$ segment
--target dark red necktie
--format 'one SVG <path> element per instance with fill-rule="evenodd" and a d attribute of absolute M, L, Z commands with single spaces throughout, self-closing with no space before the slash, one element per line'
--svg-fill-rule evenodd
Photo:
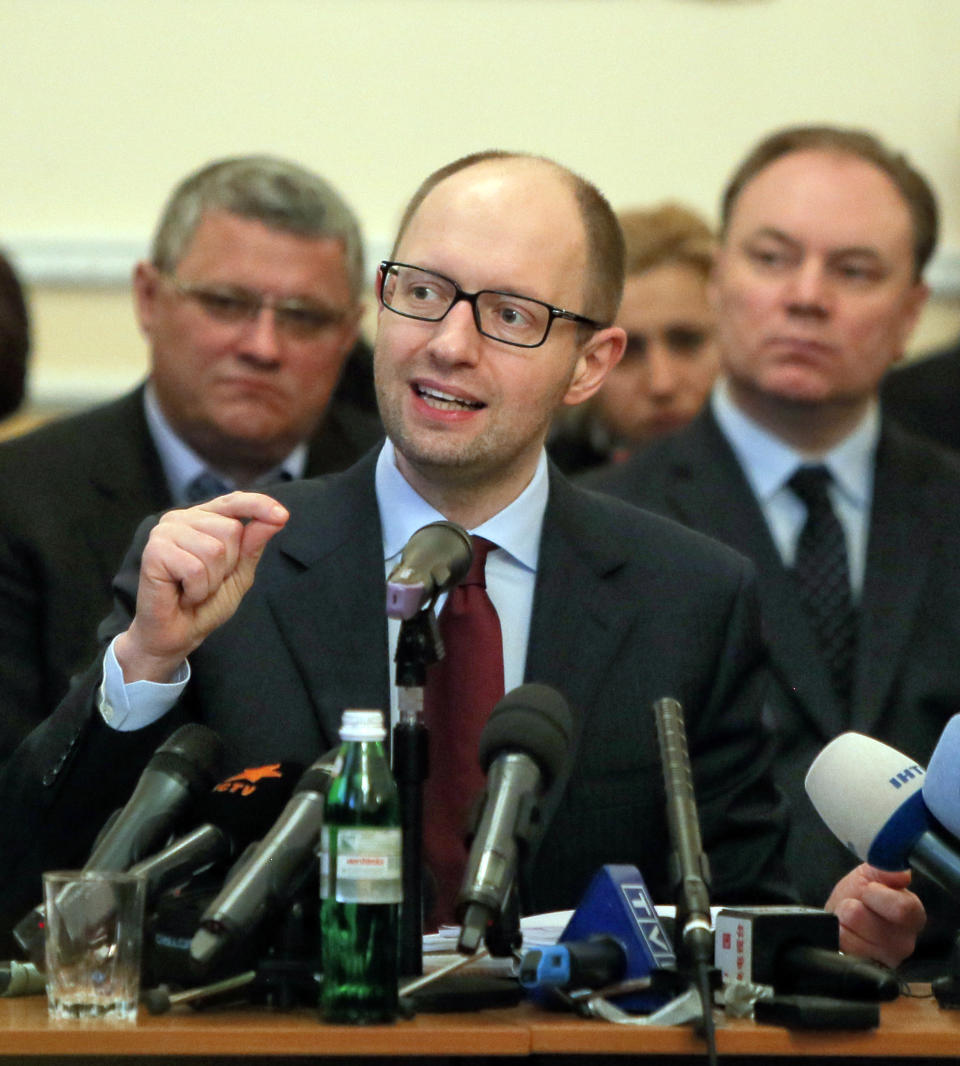
<path fill-rule="evenodd" d="M 424 719 L 429 735 L 429 775 L 424 788 L 424 858 L 436 885 L 436 901 L 426 918 L 425 929 L 455 921 L 455 903 L 466 865 L 470 812 L 486 781 L 478 761 L 478 740 L 492 709 L 504 694 L 502 642 L 499 618 L 486 590 L 485 565 L 487 554 L 497 546 L 481 537 L 473 537 L 473 562 L 465 580 L 451 590 L 438 620 L 445 652 L 443 659 L 430 667 L 425 693 Z"/>

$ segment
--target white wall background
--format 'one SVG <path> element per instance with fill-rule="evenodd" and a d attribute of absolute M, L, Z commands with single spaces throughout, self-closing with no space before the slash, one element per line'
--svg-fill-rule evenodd
<path fill-rule="evenodd" d="M 388 242 L 404 201 L 427 172 L 464 152 L 492 146 L 538 151 L 557 158 L 597 181 L 616 208 L 675 196 L 713 216 L 725 175 L 758 137 L 784 123 L 826 121 L 870 127 L 908 153 L 935 183 L 944 213 L 941 253 L 932 275 L 941 297 L 921 329 L 920 342 L 935 342 L 958 327 L 960 298 L 960 0 L 123 0 L 0 0 L 0 238 L 30 281 L 37 339 L 32 391 L 36 403 L 82 402 L 117 391 L 138 378 L 145 364 L 125 282 L 133 258 L 145 245 L 165 195 L 186 172 L 219 155 L 260 150 L 292 156 L 321 171 L 345 192 L 365 224 L 372 260 Z"/>

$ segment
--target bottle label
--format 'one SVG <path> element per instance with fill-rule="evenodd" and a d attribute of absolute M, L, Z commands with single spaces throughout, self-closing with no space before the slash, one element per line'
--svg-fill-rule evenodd
<path fill-rule="evenodd" d="M 321 898 L 333 898 L 342 903 L 400 903 L 402 898 L 402 853 L 401 832 L 399 828 L 324 827 L 322 831 L 320 871 L 321 877 Z M 335 867 L 330 861 L 331 851 L 336 853 Z"/>

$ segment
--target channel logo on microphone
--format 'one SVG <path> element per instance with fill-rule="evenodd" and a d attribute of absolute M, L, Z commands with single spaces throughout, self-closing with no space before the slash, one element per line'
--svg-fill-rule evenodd
<path fill-rule="evenodd" d="M 897 790 L 909 785 L 913 785 L 918 778 L 924 777 L 925 773 L 922 767 L 914 764 L 905 767 L 893 776 L 889 778 L 889 783 Z"/>
<path fill-rule="evenodd" d="M 247 768 L 225 779 L 214 787 L 214 792 L 236 794 L 247 796 L 251 795 L 256 791 L 259 784 L 266 780 L 278 780 L 284 777 L 280 762 L 257 767 Z"/>

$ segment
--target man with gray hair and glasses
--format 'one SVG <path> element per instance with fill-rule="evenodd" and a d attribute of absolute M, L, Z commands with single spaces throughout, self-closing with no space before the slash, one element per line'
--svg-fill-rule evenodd
<path fill-rule="evenodd" d="M 348 466 L 382 435 L 377 418 L 334 396 L 346 364 L 357 345 L 364 269 L 361 233 L 352 209 L 323 178 L 292 162 L 268 156 L 242 156 L 215 161 L 186 177 L 171 194 L 154 236 L 149 259 L 136 264 L 133 277 L 135 312 L 151 353 L 148 380 L 128 395 L 0 446 L 0 761 L 66 693 L 72 673 L 94 653 L 97 624 L 110 608 L 110 582 L 137 525 L 146 515 L 229 491 L 338 470 Z"/>

